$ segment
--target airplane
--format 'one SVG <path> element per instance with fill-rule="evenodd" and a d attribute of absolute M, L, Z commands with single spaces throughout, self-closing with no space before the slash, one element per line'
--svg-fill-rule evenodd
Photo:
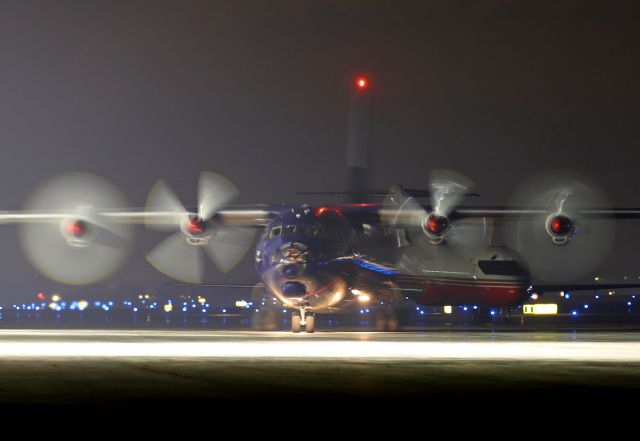
<path fill-rule="evenodd" d="M 197 206 L 187 209 L 163 180 L 152 186 L 145 209 L 128 209 L 123 196 L 112 184 L 92 174 L 76 173 L 55 177 L 34 193 L 24 210 L 0 213 L 0 222 L 19 222 L 21 243 L 28 259 L 43 275 L 66 284 L 90 284 L 109 277 L 126 259 L 135 223 L 171 234 L 147 254 L 148 263 L 175 280 L 201 285 L 206 254 L 221 271 L 227 272 L 241 260 L 254 241 L 258 230 L 262 230 L 255 248 L 255 265 L 261 284 L 255 286 L 273 296 L 292 311 L 291 331 L 314 333 L 316 314 L 348 310 L 364 300 L 392 307 L 402 296 L 422 305 L 475 305 L 483 307 L 508 307 L 524 303 L 533 292 L 578 289 L 608 289 L 640 286 L 631 284 L 580 284 L 570 283 L 594 270 L 611 247 L 614 219 L 640 218 L 640 208 L 609 208 L 601 192 L 583 178 L 567 172 L 547 174 L 528 183 L 519 197 L 519 203 L 501 207 L 461 204 L 468 199 L 476 199 L 469 180 L 453 172 L 433 170 L 429 191 L 410 191 L 394 185 L 383 201 L 372 203 L 352 203 L 319 205 L 231 206 L 238 190 L 223 176 L 208 171 L 200 174 Z M 507 246 L 492 245 L 492 231 L 497 221 L 509 230 Z M 387 330 L 397 330 L 397 322 L 391 315 L 384 325 Z M 423 204 L 418 199 L 427 196 L 432 200 Z"/>
<path fill-rule="evenodd" d="M 252 284 L 254 299 L 272 296 L 292 310 L 291 331 L 315 332 L 315 314 L 348 310 L 366 302 L 380 306 L 376 327 L 381 330 L 398 329 L 393 307 L 407 297 L 420 305 L 474 305 L 483 308 L 505 308 L 524 303 L 532 294 L 559 290 L 632 288 L 634 284 L 586 284 L 574 283 L 595 269 L 606 256 L 613 241 L 614 220 L 640 218 L 640 208 L 611 208 L 602 190 L 584 176 L 564 171 L 545 173 L 527 180 L 507 206 L 482 206 L 474 203 L 479 197 L 471 180 L 453 171 L 433 170 L 428 189 L 407 189 L 394 184 L 389 191 L 370 190 L 367 183 L 368 141 L 371 125 L 371 83 L 367 77 L 358 76 L 351 94 L 347 142 L 348 192 L 306 193 L 313 195 L 349 195 L 348 203 L 237 206 L 231 205 L 238 192 L 234 185 L 221 175 L 209 172 L 200 173 L 196 207 L 185 207 L 168 185 L 159 180 L 151 189 L 144 209 L 129 208 L 126 199 L 116 187 L 98 176 L 76 172 L 55 177 L 36 190 L 22 211 L 0 212 L 0 223 L 19 223 L 20 243 L 29 261 L 42 274 L 60 283 L 81 285 L 95 283 L 112 275 L 126 260 L 135 224 L 172 233 L 146 255 L 149 264 L 178 282 L 218 287 L 230 285 L 202 284 L 205 254 L 222 273 L 231 270 L 247 253 L 261 229 L 255 249 L 255 266 L 260 283 Z M 505 246 L 495 246 L 493 238 L 495 226 L 502 230 Z M 255 320 L 263 330 L 274 327 L 259 316 Z"/>

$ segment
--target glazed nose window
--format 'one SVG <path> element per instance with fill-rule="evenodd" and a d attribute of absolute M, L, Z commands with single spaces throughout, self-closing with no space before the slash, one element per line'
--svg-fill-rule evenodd
<path fill-rule="evenodd" d="M 283 244 L 279 248 L 279 252 L 281 261 L 291 263 L 303 263 L 307 261 L 309 257 L 309 251 L 307 246 L 301 243 L 295 242 L 291 242 Z"/>

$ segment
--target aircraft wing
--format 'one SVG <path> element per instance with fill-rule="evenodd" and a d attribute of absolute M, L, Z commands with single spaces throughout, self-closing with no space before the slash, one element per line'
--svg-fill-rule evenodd
<path fill-rule="evenodd" d="M 95 209 L 89 206 L 79 207 L 69 210 L 42 210 L 34 211 L 28 210 L 6 211 L 0 212 L 0 223 L 25 223 L 59 221 L 73 217 L 84 218 L 89 213 L 94 217 L 121 223 L 151 225 L 160 225 L 164 223 L 173 224 L 176 218 L 181 219 L 188 216 L 194 216 L 198 214 L 196 210 L 174 211 L 147 211 L 143 209 Z M 224 224 L 238 226 L 254 226 L 258 227 L 268 225 L 274 213 L 263 206 L 254 207 L 247 207 L 223 209 L 216 213 L 218 219 Z"/>

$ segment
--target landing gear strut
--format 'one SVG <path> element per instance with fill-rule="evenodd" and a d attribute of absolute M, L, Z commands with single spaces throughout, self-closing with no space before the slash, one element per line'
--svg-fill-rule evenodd
<path fill-rule="evenodd" d="M 251 320 L 251 326 L 254 331 L 277 331 L 279 327 L 276 311 L 274 307 L 270 303 L 272 302 L 267 302 L 253 312 Z M 258 283 L 252 290 L 252 301 L 254 305 L 260 305 L 266 299 L 270 300 L 272 296 L 270 294 L 262 283 Z"/>
<path fill-rule="evenodd" d="M 305 307 L 301 307 L 299 311 L 292 311 L 291 328 L 293 333 L 300 333 L 303 326 L 305 329 L 306 333 L 315 333 L 315 314 L 309 311 L 307 311 Z"/>
<path fill-rule="evenodd" d="M 382 332 L 386 331 L 391 332 L 395 332 L 399 330 L 399 323 L 396 312 L 393 308 L 390 307 L 382 309 L 376 311 L 375 322 L 375 331 Z"/>

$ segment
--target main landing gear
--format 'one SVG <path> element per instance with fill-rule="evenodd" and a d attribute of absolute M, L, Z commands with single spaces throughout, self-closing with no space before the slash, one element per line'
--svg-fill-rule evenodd
<path fill-rule="evenodd" d="M 395 309 L 390 307 L 377 310 L 375 316 L 375 330 L 378 332 L 397 332 L 399 329 L 399 323 L 397 315 Z"/>
<path fill-rule="evenodd" d="M 254 331 L 266 331 L 271 332 L 279 330 L 279 326 L 276 309 L 273 306 L 270 301 L 272 297 L 262 282 L 255 285 L 252 291 L 252 301 L 254 305 L 262 305 L 252 313 L 251 326 Z M 265 298 L 268 300 L 266 306 L 264 303 Z"/>
<path fill-rule="evenodd" d="M 305 307 L 301 307 L 299 311 L 293 311 L 291 321 L 291 329 L 293 333 L 300 333 L 304 326 L 306 333 L 314 333 L 315 329 L 315 314 L 309 311 L 307 311 Z"/>

